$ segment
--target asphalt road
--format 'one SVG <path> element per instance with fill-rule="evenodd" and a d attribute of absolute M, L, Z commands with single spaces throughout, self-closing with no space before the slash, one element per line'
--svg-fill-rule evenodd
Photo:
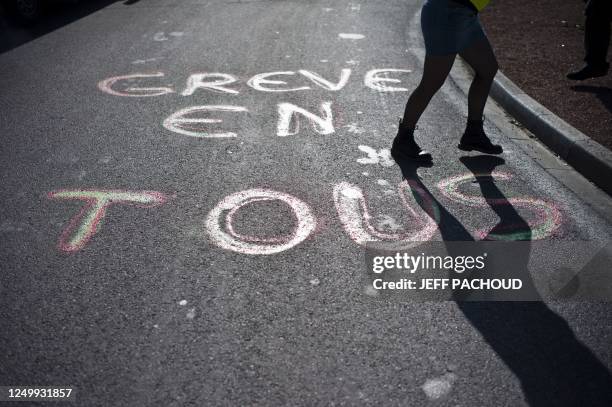
<path fill-rule="evenodd" d="M 404 173 L 427 189 L 441 208 L 442 224 L 435 228 L 413 197 L 407 197 L 412 213 L 401 203 L 402 171 L 387 155 L 408 92 L 416 86 L 420 71 L 416 1 L 236 1 L 152 0 L 108 3 L 0 54 L 1 209 L 0 376 L 1 385 L 72 385 L 77 391 L 77 406 L 321 405 L 578 406 L 612 405 L 612 308 L 605 303 L 583 302 L 527 303 L 379 302 L 363 288 L 364 240 L 470 240 L 497 226 L 503 235 L 528 231 L 532 239 L 609 241 L 612 226 L 590 209 L 588 196 L 577 196 L 544 171 L 543 164 L 524 154 L 519 142 L 487 122 L 487 130 L 505 147 L 504 162 L 482 159 L 478 165 L 497 169 L 495 193 L 514 207 L 521 221 L 498 226 L 504 215 L 482 200 L 462 199 L 443 187 L 459 183 L 465 196 L 481 197 L 483 192 L 456 146 L 465 117 L 464 97 L 450 82 L 434 100 L 420 123 L 419 136 L 436 160 L 433 168 L 404 169 Z M 299 108 L 319 117 L 312 123 Z M 363 216 L 362 195 L 370 215 Z M 172 115 L 190 107 L 189 114 Z"/>

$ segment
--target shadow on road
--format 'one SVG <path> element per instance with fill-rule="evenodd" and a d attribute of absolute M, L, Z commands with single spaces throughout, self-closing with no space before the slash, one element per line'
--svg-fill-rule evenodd
<path fill-rule="evenodd" d="M 532 406 L 612 406 L 612 377 L 609 371 L 584 344 L 580 342 L 566 322 L 543 302 L 471 302 L 457 301 L 458 307 L 496 353 L 520 381 L 527 402 Z M 475 176 L 484 198 L 500 219 L 499 223 L 491 230 L 485 239 L 495 234 L 508 231 L 511 224 L 514 231 L 521 228 L 520 239 L 530 241 L 531 237 L 529 226 L 498 188 L 491 174 L 495 167 L 504 164 L 504 159 L 490 156 L 461 157 L 464 164 Z M 430 213 L 431 205 L 424 206 L 419 194 L 423 194 L 439 207 L 438 222 L 443 241 L 475 241 L 469 231 L 431 194 L 418 175 L 416 164 L 399 163 L 404 177 L 411 185 L 416 200 L 425 212 L 434 219 L 436 214 Z M 529 247 L 527 244 L 524 259 L 525 271 L 529 258 Z"/>
<path fill-rule="evenodd" d="M 608 87 L 603 86 L 581 85 L 573 86 L 572 85 L 571 89 L 578 92 L 592 93 L 600 100 L 603 105 L 608 111 L 612 113 L 612 89 Z"/>
<path fill-rule="evenodd" d="M 45 12 L 37 22 L 24 26 L 6 15 L 0 9 L 0 54 L 4 53 L 20 46 L 80 19 L 85 17 L 113 3 L 120 1 L 125 5 L 136 4 L 140 0 L 82 0 L 77 3 L 62 1 L 54 1 L 48 2 Z"/>

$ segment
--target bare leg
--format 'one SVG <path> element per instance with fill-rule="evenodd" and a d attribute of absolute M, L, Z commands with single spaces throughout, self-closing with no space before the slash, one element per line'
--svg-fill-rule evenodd
<path fill-rule="evenodd" d="M 455 54 L 440 56 L 434 56 L 426 55 L 424 64 L 423 75 L 420 83 L 410 96 L 407 102 L 402 122 L 402 125 L 408 128 L 414 128 L 422 114 L 428 105 L 431 99 L 444 83 L 451 69 L 456 56 Z"/>
<path fill-rule="evenodd" d="M 488 40 L 485 39 L 471 46 L 460 53 L 460 56 L 475 70 L 475 76 L 469 90 L 468 99 L 468 120 L 475 121 L 481 121 L 483 116 L 484 109 L 490 90 L 493 80 L 498 70 L 498 64 L 494 53 Z"/>

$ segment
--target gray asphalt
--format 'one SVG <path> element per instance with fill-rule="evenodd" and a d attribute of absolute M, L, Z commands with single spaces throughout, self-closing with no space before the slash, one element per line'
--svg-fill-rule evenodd
<path fill-rule="evenodd" d="M 363 292 L 364 250 L 344 229 L 334 203 L 334 187 L 346 182 L 360 188 L 366 196 L 372 226 L 382 233 L 415 236 L 417 231 L 396 190 L 403 172 L 385 156 L 406 99 L 407 92 L 379 92 L 364 85 L 364 76 L 373 69 L 403 69 L 413 71 L 381 74 L 401 81 L 382 84 L 413 89 L 420 75 L 415 19 L 419 1 L 249 1 L 145 0 L 131 3 L 110 2 L 0 55 L 1 208 L 0 385 L 72 385 L 78 392 L 77 406 L 321 405 L 576 406 L 612 405 L 612 308 L 604 303 L 423 303 L 379 301 Z M 487 122 L 488 132 L 505 147 L 504 162 L 496 168 L 512 177 L 495 184 L 531 228 L 534 239 L 610 241 L 612 226 L 590 209 L 588 196 L 577 196 L 549 175 L 538 161 L 526 156 L 518 142 Z M 219 246 L 207 231 L 207 216 L 225 197 L 254 188 L 283 192 L 307 204 L 317 226 L 301 243 L 272 255 L 250 254 L 246 245 L 233 251 Z M 434 167 L 417 169 L 418 177 L 442 208 L 442 224 L 429 239 L 470 240 L 477 230 L 489 230 L 499 223 L 499 214 L 485 204 L 470 206 L 444 195 L 440 182 L 469 172 L 456 145 L 465 121 L 464 96 L 449 82 L 423 117 L 417 134 L 434 156 Z M 168 199 L 162 204 L 146 208 L 118 203 L 111 204 L 91 239 L 70 247 L 61 236 L 86 202 L 51 198 L 48 194 L 64 190 L 157 191 Z M 250 240 L 288 236 L 296 224 L 295 216 L 282 202 L 260 199 L 232 214 L 234 232 Z M 233 138 L 195 138 L 165 129 L 162 122 L 179 109 L 204 105 L 229 105 L 247 108 L 249 112 L 197 113 L 191 116 L 224 119 L 218 124 L 187 123 L 184 128 L 237 133 Z M 278 137 L 279 103 L 291 103 L 317 114 L 323 102 L 331 102 L 335 133 L 321 135 L 302 116 L 298 134 Z M 343 68 L 353 71 L 342 91 L 326 90 L 299 74 L 267 78 L 287 82 L 266 87 L 311 86 L 307 91 L 264 93 L 246 85 L 252 76 L 267 72 L 308 70 L 336 83 Z M 112 88 L 169 87 L 174 92 L 154 97 L 121 97 L 100 91 L 99 81 L 121 75 L 160 72 L 165 76 L 117 82 Z M 200 72 L 232 74 L 238 81 L 226 86 L 239 94 L 202 89 L 182 97 L 189 75 Z M 469 181 L 461 187 L 466 195 L 481 196 L 479 185 Z M 341 34 L 362 34 L 363 39 L 342 38 Z M 537 215 L 544 202 L 549 213 Z M 403 168 L 414 180 L 415 170 Z"/>

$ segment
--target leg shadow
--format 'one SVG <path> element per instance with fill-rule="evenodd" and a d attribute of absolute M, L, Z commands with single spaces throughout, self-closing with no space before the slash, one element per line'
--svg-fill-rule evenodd
<path fill-rule="evenodd" d="M 612 89 L 608 87 L 602 86 L 580 85 L 572 86 L 571 89 L 578 92 L 592 93 L 596 96 L 607 110 L 612 113 Z"/>
<path fill-rule="evenodd" d="M 479 332 L 493 350 L 519 379 L 527 402 L 532 406 L 612 406 L 612 377 L 609 371 L 585 345 L 580 342 L 564 319 L 551 310 L 544 302 L 469 302 L 457 301 L 458 306 L 468 320 Z M 510 226 L 514 230 L 521 229 L 521 240 L 531 240 L 530 227 L 498 188 L 491 174 L 495 167 L 505 162 L 496 156 L 463 157 L 461 160 L 475 175 L 485 200 L 500 218 L 499 223 L 490 231 L 485 239 L 497 234 L 507 232 Z M 417 174 L 418 165 L 399 162 L 404 177 L 411 185 L 416 200 L 428 215 L 436 219 L 418 197 L 417 188 L 439 207 L 439 229 L 444 241 L 474 241 L 473 236 L 430 192 Z M 524 255 L 525 269 L 529 258 L 528 246 Z"/>

